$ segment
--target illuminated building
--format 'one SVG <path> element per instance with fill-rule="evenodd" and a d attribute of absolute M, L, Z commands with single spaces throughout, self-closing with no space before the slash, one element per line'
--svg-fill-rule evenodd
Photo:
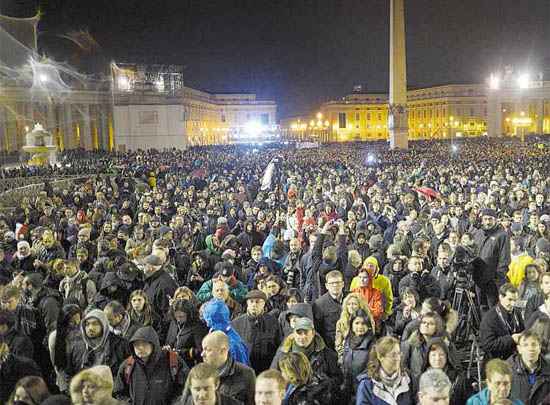
<path fill-rule="evenodd" d="M 488 136 L 521 136 L 531 134 L 550 134 L 550 81 L 542 81 L 542 75 L 536 78 L 525 72 L 515 72 L 508 66 L 503 72 L 493 73 L 488 80 Z"/>
<path fill-rule="evenodd" d="M 485 85 L 445 85 L 407 91 L 408 132 L 408 139 L 440 139 L 458 137 L 480 136 L 487 132 L 486 124 L 487 116 L 487 99 Z M 388 94 L 363 92 L 361 86 L 357 86 L 352 93 L 339 100 L 329 101 L 322 104 L 319 109 L 330 123 L 330 129 L 329 140 L 337 142 L 387 140 L 389 136 L 388 125 Z M 290 129 L 298 124 L 298 119 L 307 122 L 307 117 L 297 117 L 293 119 L 284 121 L 283 127 Z"/>

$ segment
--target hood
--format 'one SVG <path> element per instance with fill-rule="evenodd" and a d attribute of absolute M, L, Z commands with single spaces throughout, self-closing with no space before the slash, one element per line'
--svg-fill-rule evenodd
<path fill-rule="evenodd" d="M 150 325 L 146 327 L 142 327 L 137 330 L 132 337 L 129 342 L 130 347 L 132 355 L 135 357 L 133 346 L 134 342 L 139 341 L 144 341 L 150 343 L 153 347 L 153 351 L 150 357 L 154 364 L 158 360 L 160 353 L 160 344 L 159 337 L 157 333 Z"/>
<path fill-rule="evenodd" d="M 114 382 L 111 370 L 108 366 L 103 365 L 99 365 L 84 370 L 78 373 L 71 381 L 70 386 L 71 398 L 79 400 L 82 398 L 82 384 L 85 382 L 90 382 L 97 386 L 100 391 L 107 393 L 111 396 L 113 390 Z"/>
<path fill-rule="evenodd" d="M 207 325 L 211 329 L 216 330 L 220 330 L 224 331 L 231 326 L 230 317 L 230 312 L 226 304 L 221 300 L 217 299 L 213 299 L 204 304 L 202 311 L 202 316 Z"/>
<path fill-rule="evenodd" d="M 276 273 L 277 270 L 276 263 L 272 260 L 266 257 L 262 257 L 256 266 L 256 271 L 258 271 L 261 265 L 266 266 L 267 266 L 269 270 L 272 274 Z"/>
<path fill-rule="evenodd" d="M 87 348 L 95 350 L 101 348 L 106 344 L 109 333 L 110 327 L 106 316 L 103 311 L 98 309 L 94 309 L 85 315 L 81 323 L 81 332 Z M 95 318 L 99 320 L 103 328 L 103 335 L 99 341 L 100 342 L 94 342 L 88 338 L 85 332 L 85 327 L 84 327 L 86 320 L 91 318 Z"/>
<path fill-rule="evenodd" d="M 378 261 L 376 257 L 374 256 L 369 256 L 368 259 L 367 257 L 363 263 L 363 267 L 367 264 L 373 264 L 376 268 L 376 274 L 369 274 L 372 276 L 376 275 L 380 273 L 380 269 Z"/>
<path fill-rule="evenodd" d="M 300 317 L 306 317 L 312 320 L 313 320 L 313 314 L 311 305 L 308 303 L 297 303 L 288 310 L 286 316 L 288 321 L 290 315 L 296 315 Z"/>

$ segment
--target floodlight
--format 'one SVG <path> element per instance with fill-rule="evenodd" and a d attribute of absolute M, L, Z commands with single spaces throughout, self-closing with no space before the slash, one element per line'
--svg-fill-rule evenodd
<path fill-rule="evenodd" d="M 263 129 L 262 125 L 259 122 L 255 121 L 249 121 L 249 122 L 245 124 L 245 128 L 244 129 L 246 134 L 251 137 L 256 137 L 260 135 L 262 133 Z"/>
<path fill-rule="evenodd" d="M 523 73 L 518 76 L 517 81 L 518 87 L 521 89 L 526 89 L 528 88 L 530 83 L 530 79 L 529 74 L 525 73 Z"/>
<path fill-rule="evenodd" d="M 494 90 L 498 90 L 500 87 L 500 77 L 496 74 L 491 74 L 490 78 L 489 79 L 489 85 L 490 89 Z"/>

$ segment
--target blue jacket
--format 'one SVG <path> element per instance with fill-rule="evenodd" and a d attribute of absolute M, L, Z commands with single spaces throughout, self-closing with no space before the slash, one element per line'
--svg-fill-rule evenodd
<path fill-rule="evenodd" d="M 389 392 L 385 390 L 382 384 L 370 378 L 365 373 L 357 377 L 360 382 L 357 392 L 356 401 L 356 405 L 415 405 L 415 400 L 412 391 L 412 382 L 409 376 L 405 373 L 402 377 L 397 397 L 395 400 Z"/>
<path fill-rule="evenodd" d="M 475 395 L 469 398 L 466 404 L 467 405 L 489 405 L 489 393 L 488 388 L 486 388 L 481 391 Z M 513 405 L 524 405 L 522 401 L 518 400 L 512 400 Z"/>
<path fill-rule="evenodd" d="M 233 359 L 248 366 L 250 366 L 248 349 L 241 337 L 231 326 L 230 312 L 226 304 L 222 301 L 218 299 L 213 299 L 204 304 L 202 315 L 206 325 L 210 328 L 210 332 L 219 330 L 225 333 L 229 339 L 229 351 Z"/>

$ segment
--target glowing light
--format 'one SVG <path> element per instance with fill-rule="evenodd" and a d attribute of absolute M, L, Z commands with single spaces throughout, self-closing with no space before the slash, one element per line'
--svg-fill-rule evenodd
<path fill-rule="evenodd" d="M 256 121 L 250 121 L 245 125 L 244 129 L 246 134 L 251 137 L 256 137 L 260 135 L 264 130 L 263 126 L 258 122 Z"/>
<path fill-rule="evenodd" d="M 48 82 L 49 81 L 49 77 L 45 74 L 40 74 L 39 76 L 39 80 L 44 83 Z"/>
<path fill-rule="evenodd" d="M 29 126 L 25 126 L 25 131 L 28 132 L 29 130 Z"/>
<path fill-rule="evenodd" d="M 130 82 L 127 76 L 119 76 L 117 80 L 117 85 L 120 90 L 129 90 L 130 88 Z"/>
<path fill-rule="evenodd" d="M 315 121 L 313 120 L 311 120 L 309 124 L 311 127 L 315 126 Z"/>
<path fill-rule="evenodd" d="M 318 120 L 322 120 L 323 116 L 324 115 L 320 112 L 319 111 L 316 115 L 316 117 Z"/>
<path fill-rule="evenodd" d="M 529 87 L 530 83 L 530 79 L 529 74 L 525 73 L 522 73 L 517 79 L 517 83 L 519 88 L 522 89 L 526 89 Z"/>
<path fill-rule="evenodd" d="M 294 123 L 291 125 L 291 129 L 293 130 L 297 130 L 298 128 L 298 124 Z"/>
<path fill-rule="evenodd" d="M 327 119 L 324 123 L 324 125 L 328 127 L 330 124 L 328 120 Z"/>
<path fill-rule="evenodd" d="M 371 164 L 375 162 L 376 160 L 375 156 L 373 154 L 369 154 L 367 157 L 367 163 Z"/>
<path fill-rule="evenodd" d="M 456 145 L 452 145 L 452 147 L 451 147 L 453 152 L 456 153 L 458 150 L 458 146 Z"/>
<path fill-rule="evenodd" d="M 155 82 L 155 86 L 157 90 L 157 91 L 162 92 L 164 91 L 164 81 L 162 77 Z"/>
<path fill-rule="evenodd" d="M 498 90 L 500 87 L 500 77 L 496 74 L 491 74 L 490 78 L 489 79 L 489 85 L 490 89 L 494 90 Z"/>

